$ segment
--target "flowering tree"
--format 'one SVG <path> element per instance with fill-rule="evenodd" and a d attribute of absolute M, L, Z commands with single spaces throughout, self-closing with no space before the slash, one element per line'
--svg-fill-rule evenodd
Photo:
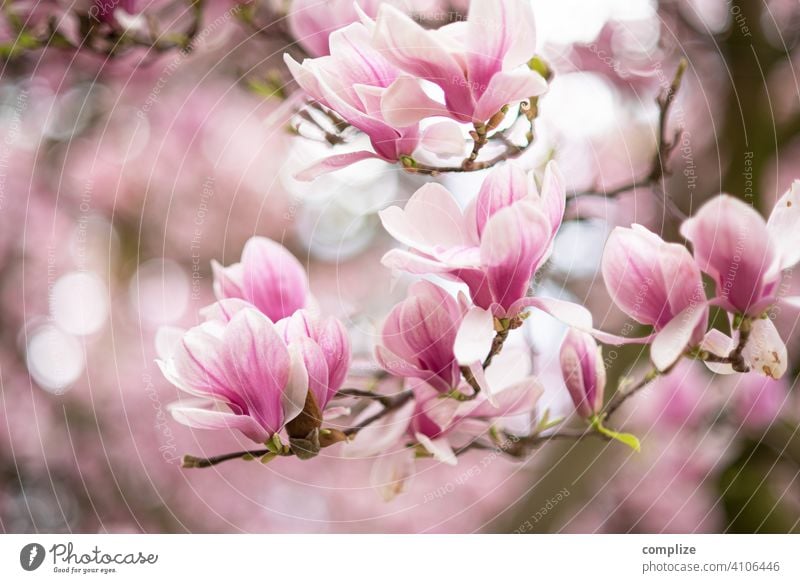
<path fill-rule="evenodd" d="M 0 221 L 0 476 L 0 522 L 5 531 L 272 530 L 737 531 L 798 530 L 798 312 L 799 210 L 800 113 L 794 64 L 800 61 L 796 2 L 662 0 L 658 2 L 496 0 L 22 0 L 0 2 Z M 363 487 L 382 496 L 354 496 Z"/>
<path fill-rule="evenodd" d="M 551 69 L 535 54 L 534 18 L 529 3 L 511 0 L 499 3 L 473 2 L 467 20 L 430 31 L 389 3 L 330 33 L 328 53 L 299 62 L 288 56 L 285 62 L 315 112 L 304 116 L 337 140 L 353 130 L 366 134 L 373 149 L 328 156 L 298 174 L 305 181 L 373 156 L 399 165 L 408 172 L 428 175 L 489 169 L 477 196 L 462 210 L 455 196 L 434 181 L 421 187 L 402 208 L 394 205 L 379 214 L 384 228 L 401 246 L 383 256 L 384 267 L 426 278 L 410 287 L 407 297 L 387 314 L 374 355 L 382 370 L 375 375 L 374 391 L 347 388 L 350 346 L 343 324 L 315 310 L 302 266 L 276 242 L 254 237 L 246 246 L 241 263 L 215 270 L 214 288 L 219 301 L 202 312 L 204 323 L 185 332 L 170 330 L 159 365 L 170 383 L 203 400 L 177 403 L 171 410 L 177 421 L 199 429 L 237 429 L 258 444 L 259 448 L 202 459 L 186 455 L 185 467 L 207 467 L 233 458 L 271 460 L 277 456 L 315 457 L 323 448 L 345 441 L 358 442 L 369 428 L 381 427 L 368 444 L 372 452 L 401 442 L 406 454 L 393 457 L 386 474 L 401 482 L 414 458 L 431 457 L 450 464 L 468 449 L 496 449 L 513 458 L 524 458 L 533 449 L 552 439 L 611 438 L 639 450 L 637 437 L 613 430 L 613 418 L 620 405 L 657 377 L 668 373 L 683 359 L 699 359 L 720 375 L 754 371 L 778 380 L 787 369 L 787 351 L 768 314 L 778 302 L 799 303 L 800 299 L 780 296 L 781 274 L 800 260 L 800 181 L 779 199 L 768 221 L 743 202 L 722 194 L 683 221 L 680 231 L 692 248 L 666 241 L 640 224 L 615 229 L 606 243 L 601 270 L 611 298 L 624 313 L 653 331 L 642 337 L 620 337 L 595 328 L 590 310 L 571 302 L 538 296 L 529 289 L 537 273 L 548 260 L 568 204 L 583 193 L 569 199 L 557 163 L 549 162 L 540 176 L 510 160 L 532 145 L 537 98 L 546 91 Z M 509 335 L 521 326 L 532 310 L 542 310 L 571 328 L 561 346 L 561 373 L 583 427 L 536 409 L 543 388 L 538 378 L 512 371 L 491 375 Z M 649 345 L 652 368 L 638 381 L 623 380 L 606 403 L 606 371 L 598 343 Z M 680 63 L 675 79 L 660 99 L 660 144 L 646 181 L 658 186 L 677 139 L 665 136 L 668 111 L 687 65 Z M 518 435 L 505 428 L 503 419 L 523 413 L 533 416 L 532 432 Z M 454 296 L 436 281 L 458 282 L 465 290 Z M 429 161 L 455 157 L 465 156 L 459 165 Z M 710 319 L 710 309 L 719 308 L 728 318 Z M 521 143 L 512 136 L 521 123 L 525 126 Z M 400 383 L 403 389 L 389 393 L 382 387 Z M 351 404 L 362 400 L 375 405 L 366 409 Z M 298 21 L 295 28 L 314 28 L 309 22 Z M 703 273 L 714 281 L 710 291 L 704 283 Z"/>

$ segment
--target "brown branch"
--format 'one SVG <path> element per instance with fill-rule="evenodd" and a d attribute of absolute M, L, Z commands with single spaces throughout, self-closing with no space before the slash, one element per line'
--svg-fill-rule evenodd
<path fill-rule="evenodd" d="M 490 168 L 501 162 L 517 158 L 531 146 L 533 142 L 529 142 L 523 146 L 513 144 L 510 140 L 506 140 L 503 152 L 487 160 L 479 162 L 473 162 L 467 165 L 451 166 L 435 166 L 423 164 L 410 158 L 403 159 L 403 167 L 407 172 L 429 176 L 437 176 L 443 173 L 463 173 L 479 171 Z"/>
<path fill-rule="evenodd" d="M 389 398 L 392 400 L 380 411 L 354 426 L 343 430 L 344 435 L 350 437 L 357 434 L 361 430 L 384 417 L 390 413 L 399 409 L 411 400 L 414 396 L 412 390 L 407 390 Z"/>
<path fill-rule="evenodd" d="M 570 201 L 583 196 L 602 194 L 607 198 L 613 198 L 623 193 L 640 188 L 651 187 L 657 192 L 670 213 L 682 221 L 686 216 L 666 193 L 663 182 L 671 173 L 668 164 L 669 159 L 679 142 L 682 129 L 677 131 L 669 140 L 666 135 L 670 109 L 680 88 L 688 63 L 685 59 L 681 59 L 669 87 L 657 97 L 656 101 L 659 108 L 659 116 L 657 134 L 657 147 L 647 174 L 643 177 L 609 190 L 601 191 L 596 188 L 576 193 L 570 197 Z"/>
<path fill-rule="evenodd" d="M 210 467 L 234 459 L 253 459 L 260 458 L 272 452 L 267 448 L 255 450 L 248 450 L 223 454 L 206 458 L 202 458 L 190 455 L 184 455 L 182 462 L 182 468 L 203 468 Z M 282 456 L 291 454 L 279 454 Z"/>
<path fill-rule="evenodd" d="M 510 328 L 505 328 L 497 332 L 493 340 L 490 352 L 484 360 L 481 366 L 485 369 L 490 366 L 495 356 L 496 356 L 500 353 L 509 334 Z"/>

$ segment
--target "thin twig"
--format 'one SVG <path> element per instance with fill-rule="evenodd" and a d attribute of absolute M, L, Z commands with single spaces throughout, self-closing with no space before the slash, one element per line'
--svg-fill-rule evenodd
<path fill-rule="evenodd" d="M 204 468 L 213 466 L 226 461 L 248 457 L 252 459 L 261 457 L 271 452 L 266 448 L 264 449 L 242 451 L 223 454 L 206 458 L 200 458 L 195 456 L 187 455 L 183 457 L 182 467 L 187 468 Z"/>
<path fill-rule="evenodd" d="M 356 425 L 346 429 L 342 432 L 347 436 L 350 437 L 356 434 L 361 430 L 384 417 L 390 413 L 399 409 L 411 400 L 414 396 L 412 391 L 408 390 L 391 397 L 391 402 L 380 411 Z"/>
<path fill-rule="evenodd" d="M 678 144 L 682 130 L 677 130 L 670 140 L 666 135 L 670 109 L 680 88 L 688 63 L 684 58 L 680 60 L 675 75 L 668 89 L 657 97 L 657 102 L 659 109 L 657 148 L 647 174 L 643 177 L 636 179 L 629 183 L 604 191 L 596 188 L 576 193 L 569 199 L 573 200 L 580 197 L 602 194 L 605 198 L 613 198 L 623 193 L 640 188 L 652 187 L 659 193 L 668 211 L 681 221 L 687 217 L 665 192 L 664 179 L 671 174 L 668 164 L 669 158 Z"/>

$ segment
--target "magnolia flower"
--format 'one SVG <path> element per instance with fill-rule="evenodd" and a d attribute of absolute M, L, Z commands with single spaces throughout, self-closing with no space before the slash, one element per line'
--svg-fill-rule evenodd
<path fill-rule="evenodd" d="M 794 266 L 800 259 L 800 181 L 795 181 L 790 189 L 777 202 L 767 222 L 749 204 L 727 195 L 719 195 L 702 206 L 696 215 L 683 223 L 681 233 L 692 243 L 694 256 L 701 269 L 712 277 L 716 284 L 716 294 L 721 306 L 729 312 L 758 317 L 777 301 L 782 271 Z"/>
<path fill-rule="evenodd" d="M 392 103 L 386 114 L 389 123 L 401 120 L 406 123 L 435 115 L 448 116 L 460 122 L 483 124 L 509 105 L 541 94 L 548 88 L 545 79 L 526 65 L 533 58 L 536 47 L 534 20 L 530 1 L 524 0 L 505 0 L 501 2 L 476 1 L 470 4 L 467 22 L 455 22 L 436 29 L 423 28 L 406 14 L 389 4 L 382 5 L 374 25 L 374 45 L 388 60 L 411 76 L 408 82 L 391 88 L 386 100 Z M 439 86 L 444 94 L 443 103 L 433 102 L 420 87 L 419 79 Z"/>
<path fill-rule="evenodd" d="M 441 130 L 440 124 L 434 124 L 422 135 L 416 120 L 408 122 L 388 122 L 384 113 L 394 107 L 387 99 L 390 87 L 401 78 L 401 72 L 387 60 L 386 56 L 372 46 L 369 32 L 363 23 L 354 23 L 330 34 L 330 55 L 312 59 L 305 59 L 300 65 L 287 53 L 285 61 L 296 81 L 307 94 L 326 107 L 334 111 L 350 124 L 365 133 L 369 138 L 374 152 L 364 150 L 333 155 L 314 164 L 297 175 L 298 179 L 310 180 L 321 174 L 341 168 L 364 159 L 376 157 L 393 163 L 413 153 L 420 141 L 432 152 L 451 153 L 456 146 L 462 150 L 464 142 L 460 132 L 452 135 L 457 144 L 452 144 Z M 420 90 L 415 93 L 421 100 L 424 95 Z M 401 81 L 399 87 L 406 85 Z"/>
<path fill-rule="evenodd" d="M 602 409 L 606 377 L 606 373 L 601 350 L 591 335 L 585 332 L 572 329 L 567 334 L 562 344 L 560 352 L 560 362 L 562 374 L 565 383 L 579 416 L 586 419 L 590 418 L 598 413 Z"/>
<path fill-rule="evenodd" d="M 235 298 L 244 300 L 256 307 L 274 322 L 291 315 L 296 311 L 307 306 L 309 299 L 308 281 L 306 271 L 297 259 L 281 245 L 269 239 L 261 237 L 252 237 L 244 246 L 241 262 L 224 267 L 212 260 L 212 268 L 214 275 L 214 291 L 218 299 Z"/>
<path fill-rule="evenodd" d="M 461 281 L 467 285 L 474 303 L 499 318 L 511 318 L 519 314 L 525 307 L 534 306 L 557 315 L 569 323 L 587 327 L 592 325 L 587 311 L 569 303 L 550 299 L 526 297 L 532 276 L 550 256 L 555 236 L 560 226 L 565 204 L 565 189 L 563 179 L 553 161 L 546 166 L 541 194 L 537 190 L 532 177 L 513 163 L 496 167 L 488 174 L 476 199 L 463 212 L 452 194 L 435 182 L 425 185 L 414 194 L 404 208 L 391 207 L 381 212 L 380 217 L 385 228 L 394 238 L 410 247 L 409 251 L 396 249 L 388 252 L 382 260 L 387 267 L 416 274 L 435 274 Z"/>
<path fill-rule="evenodd" d="M 617 227 L 608 238 L 602 258 L 602 272 L 605 284 L 614 303 L 629 316 L 640 323 L 653 326 L 655 333 L 644 338 L 625 338 L 598 332 L 594 334 L 601 340 L 616 344 L 653 341 L 650 356 L 659 369 L 664 370 L 674 363 L 687 347 L 700 345 L 707 327 L 708 310 L 700 269 L 684 246 L 667 242 L 641 225 L 633 225 L 632 228 Z"/>
<path fill-rule="evenodd" d="M 763 317 L 769 308 L 779 302 L 798 306 L 800 298 L 779 298 L 779 289 L 783 271 L 800 262 L 800 181 L 795 181 L 792 186 L 777 202 L 768 220 L 764 220 L 751 206 L 730 196 L 720 195 L 705 204 L 694 217 L 682 223 L 681 232 L 692 244 L 694 256 L 700 267 L 714 279 L 716 286 L 714 303 L 734 314 L 746 316 L 747 340 L 740 355 L 749 368 L 776 379 L 784 374 L 788 366 L 786 347 L 772 321 Z M 738 327 L 731 338 L 716 330 L 709 331 L 702 348 L 714 354 L 725 356 L 739 344 L 742 332 Z M 730 364 L 706 363 L 713 371 L 723 374 L 735 372 Z"/>
<path fill-rule="evenodd" d="M 371 426 L 362 431 L 354 442 L 346 446 L 345 453 L 351 457 L 376 457 L 371 480 L 385 499 L 389 500 L 402 492 L 414 472 L 416 455 L 414 447 L 406 447 L 409 441 L 415 442 L 439 462 L 454 466 L 457 460 L 455 451 L 482 437 L 493 427 L 500 429 L 507 428 L 513 418 L 532 414 L 544 390 L 538 380 L 530 375 L 531 363 L 526 350 L 506 349 L 498 355 L 494 363 L 486 372 L 486 383 L 494 388 L 494 398 L 490 401 L 487 394 L 481 394 L 474 400 L 464 402 L 451 399 L 440 399 L 440 390 L 420 378 L 410 378 L 405 386 L 413 391 L 415 399 L 388 419 L 381 421 L 379 427 Z"/>
<path fill-rule="evenodd" d="M 170 352 L 157 361 L 164 375 L 174 386 L 200 399 L 173 404 L 169 409 L 177 421 L 190 427 L 204 429 L 236 429 L 255 442 L 264 443 L 298 415 L 304 408 L 309 385 L 309 376 L 304 365 L 302 351 L 298 345 L 287 346 L 273 323 L 260 311 L 235 299 L 237 309 L 223 311 L 231 315 L 229 320 L 211 319 L 185 332 Z"/>
<path fill-rule="evenodd" d="M 470 309 L 466 298 L 462 295 L 457 299 L 438 286 L 428 281 L 418 281 L 410 287 L 408 297 L 392 309 L 383 325 L 380 344 L 376 347 L 376 356 L 380 364 L 389 372 L 398 376 L 424 380 L 441 393 L 449 393 L 461 385 L 461 366 L 469 366 L 480 383 L 483 379 L 481 362 L 489 352 L 494 334 L 492 317 L 489 313 L 477 308 Z"/>
<path fill-rule="evenodd" d="M 349 24 L 359 21 L 359 14 L 356 5 L 368 16 L 376 16 L 381 0 L 291 0 L 288 11 L 287 18 L 291 34 L 298 42 L 311 56 L 316 57 L 324 56 L 329 54 L 329 47 L 328 38 L 331 33 Z"/>

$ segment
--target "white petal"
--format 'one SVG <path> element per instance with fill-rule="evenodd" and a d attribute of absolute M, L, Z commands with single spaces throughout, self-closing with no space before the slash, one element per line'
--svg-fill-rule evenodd
<path fill-rule="evenodd" d="M 705 304 L 695 306 L 690 306 L 676 316 L 661 330 L 657 333 L 651 347 L 651 359 L 658 370 L 665 371 L 675 363 L 689 346 L 696 328 L 706 314 Z"/>
<path fill-rule="evenodd" d="M 767 318 L 761 318 L 753 321 L 750 336 L 742 354 L 745 360 L 752 369 L 766 376 L 776 379 L 781 378 L 787 370 L 788 362 L 787 349 L 772 321 Z"/>
<path fill-rule="evenodd" d="M 426 436 L 420 433 L 416 433 L 415 436 L 417 440 L 427 451 L 433 455 L 434 459 L 448 465 L 457 465 L 457 458 L 447 438 L 443 437 L 432 440 Z"/>
<path fill-rule="evenodd" d="M 464 317 L 459 327 L 454 344 L 454 354 L 460 365 L 466 366 L 476 362 L 482 362 L 491 350 L 493 339 L 495 335 L 494 324 L 494 319 L 491 313 L 478 307 L 473 307 Z"/>

